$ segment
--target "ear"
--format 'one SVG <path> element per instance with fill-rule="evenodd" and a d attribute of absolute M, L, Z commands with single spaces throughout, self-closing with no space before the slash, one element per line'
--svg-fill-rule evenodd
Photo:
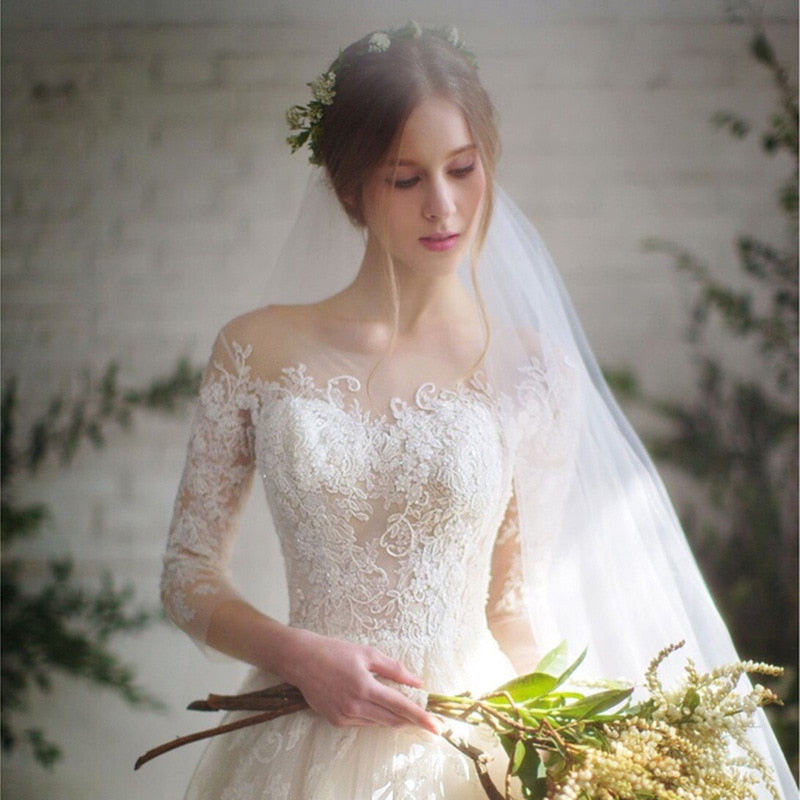
<path fill-rule="evenodd" d="M 352 193 L 340 196 L 340 200 L 347 214 L 357 225 L 363 227 L 365 223 L 363 217 L 363 208 L 356 195 Z"/>

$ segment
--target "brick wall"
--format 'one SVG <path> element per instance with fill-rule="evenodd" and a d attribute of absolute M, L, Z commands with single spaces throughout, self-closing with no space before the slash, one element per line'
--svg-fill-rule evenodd
<path fill-rule="evenodd" d="M 51 392 L 72 387 L 80 370 L 118 360 L 124 381 L 136 385 L 170 369 L 180 354 L 202 361 L 219 326 L 266 294 L 264 271 L 278 250 L 304 186 L 304 158 L 290 158 L 284 143 L 284 108 L 306 97 L 305 85 L 360 26 L 346 16 L 337 23 L 165 25 L 71 29 L 8 28 L 3 31 L 2 140 L 3 269 L 2 346 L 4 376 L 17 374 L 28 414 L 43 406 Z M 686 244 L 724 270 L 735 271 L 730 242 L 738 230 L 780 236 L 773 212 L 773 192 L 789 165 L 761 158 L 755 142 L 734 142 L 708 125 L 711 112 L 728 107 L 761 121 L 773 105 L 768 77 L 745 54 L 747 30 L 715 21 L 622 19 L 567 23 L 563 18 L 510 25 L 475 21 L 461 27 L 480 59 L 482 75 L 499 108 L 504 146 L 501 180 L 541 229 L 567 281 L 601 362 L 634 366 L 650 391 L 685 392 L 691 378 L 681 334 L 686 295 L 666 260 L 642 252 L 642 238 L 658 234 Z M 129 769 L 136 755 L 157 741 L 206 723 L 177 709 L 210 689 L 233 689 L 241 671 L 236 666 L 207 664 L 183 636 L 158 627 L 123 646 L 149 686 L 170 701 L 169 715 L 137 714 L 103 695 L 71 687 L 32 710 L 66 744 L 67 761 L 48 774 L 21 758 L 6 759 L 3 788 L 17 798 L 154 798 L 179 796 L 199 750 L 169 756 L 134 776 Z M 33 567 L 49 554 L 72 553 L 87 580 L 107 568 L 134 581 L 144 602 L 155 603 L 158 563 L 183 456 L 188 423 L 141 415 L 133 435 L 115 434 L 103 453 L 86 453 L 66 475 L 53 468 L 20 492 L 49 501 L 55 513 L 46 535 L 28 546 Z M 237 571 L 252 596 L 279 616 L 283 611 L 279 552 L 258 521 L 264 502 L 257 497 L 246 513 Z M 772 23 L 770 38 L 790 65 L 796 63 L 796 23 Z"/>

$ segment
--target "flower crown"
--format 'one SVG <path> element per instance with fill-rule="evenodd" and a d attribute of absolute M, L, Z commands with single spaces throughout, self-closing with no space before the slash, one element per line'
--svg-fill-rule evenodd
<path fill-rule="evenodd" d="M 286 112 L 286 120 L 292 133 L 286 138 L 293 154 L 307 143 L 310 151 L 309 160 L 313 165 L 320 165 L 322 161 L 319 145 L 325 107 L 332 105 L 335 95 L 336 78 L 340 70 L 346 67 L 342 51 L 327 71 L 308 84 L 312 92 L 312 98 L 307 105 L 294 105 Z M 400 28 L 374 32 L 360 40 L 361 48 L 355 52 L 357 56 L 369 53 L 381 53 L 387 51 L 393 42 L 409 39 L 418 39 L 424 36 L 431 36 L 441 39 L 461 51 L 476 69 L 477 62 L 474 56 L 465 46 L 456 28 L 451 26 L 432 29 L 424 28 L 412 21 Z"/>

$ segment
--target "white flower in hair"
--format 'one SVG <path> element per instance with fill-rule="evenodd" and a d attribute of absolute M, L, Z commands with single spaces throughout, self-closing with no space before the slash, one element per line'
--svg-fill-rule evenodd
<path fill-rule="evenodd" d="M 370 53 L 375 53 L 384 52 L 389 49 L 391 42 L 390 38 L 385 32 L 375 32 L 369 37 L 367 51 Z"/>
<path fill-rule="evenodd" d="M 461 48 L 462 46 L 461 38 L 458 29 L 454 26 L 446 26 L 442 31 L 444 37 L 448 43 L 457 48 Z"/>
<path fill-rule="evenodd" d="M 323 74 L 310 83 L 311 87 L 313 98 L 325 106 L 331 105 L 335 94 L 334 90 L 336 78 L 335 72 L 328 72 Z"/>
<path fill-rule="evenodd" d="M 410 21 L 401 28 L 373 32 L 359 42 L 355 55 L 351 54 L 346 58 L 342 51 L 327 71 L 308 84 L 312 92 L 312 98 L 307 105 L 295 105 L 287 111 L 286 118 L 291 132 L 286 140 L 293 153 L 306 145 L 310 151 L 309 161 L 317 166 L 322 163 L 320 147 L 325 109 L 333 104 L 336 93 L 335 89 L 338 73 L 342 70 L 351 68 L 362 55 L 386 52 L 394 42 L 411 39 L 420 39 L 426 36 L 437 38 L 460 50 L 473 67 L 478 67 L 474 55 L 466 49 L 457 29 L 451 26 L 433 29 L 424 29 L 416 22 Z"/>
<path fill-rule="evenodd" d="M 304 125 L 307 119 L 308 115 L 305 109 L 298 106 L 294 106 L 287 111 L 286 116 L 287 121 L 291 129 L 294 130 L 298 129 Z"/>

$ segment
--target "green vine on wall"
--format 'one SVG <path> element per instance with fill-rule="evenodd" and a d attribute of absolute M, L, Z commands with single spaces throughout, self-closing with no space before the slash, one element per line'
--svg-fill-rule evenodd
<path fill-rule="evenodd" d="M 133 706 L 155 708 L 161 704 L 136 682 L 134 670 L 116 655 L 110 645 L 115 635 L 139 631 L 153 621 L 157 614 L 137 607 L 131 585 L 119 586 L 108 573 L 102 577 L 99 588 L 89 588 L 76 579 L 71 559 L 50 559 L 42 579 L 30 574 L 24 558 L 15 554 L 15 547 L 21 540 L 38 535 L 53 515 L 44 503 L 21 504 L 14 495 L 21 482 L 33 478 L 43 466 L 55 462 L 67 469 L 85 442 L 99 448 L 105 444 L 109 428 L 130 429 L 136 409 L 170 412 L 181 411 L 197 392 L 201 373 L 182 359 L 171 374 L 150 383 L 145 389 L 120 389 L 116 364 L 110 364 L 98 382 L 86 376 L 78 396 L 53 398 L 45 412 L 22 434 L 18 429 L 20 399 L 14 378 L 4 384 L 0 406 L 0 441 L 1 513 L 3 560 L 0 568 L 2 615 L 1 709 L 0 738 L 5 752 L 27 745 L 40 765 L 50 767 L 62 757 L 61 749 L 40 726 L 22 727 L 18 716 L 25 713 L 34 692 L 52 692 L 54 676 L 61 674 L 108 689 Z"/>
<path fill-rule="evenodd" d="M 797 93 L 764 32 L 757 28 L 750 42 L 750 54 L 771 73 L 777 94 L 777 106 L 760 135 L 761 150 L 769 157 L 787 155 L 790 168 L 776 195 L 777 212 L 785 223 L 787 239 L 778 245 L 747 234 L 737 238 L 734 249 L 739 273 L 744 277 L 744 288 L 733 287 L 687 249 L 670 241 L 647 241 L 648 249 L 666 254 L 695 287 L 687 334 L 696 351 L 696 393 L 689 399 L 667 400 L 645 396 L 631 373 L 613 374 L 615 388 L 622 397 L 647 406 L 668 423 L 668 433 L 647 439 L 655 458 L 690 475 L 707 500 L 703 508 L 686 506 L 680 511 L 689 539 L 727 621 L 739 651 L 749 657 L 786 665 L 788 684 L 779 689 L 787 704 L 773 716 L 784 749 L 797 770 L 798 554 L 798 120 Z M 709 348 L 706 335 L 711 325 L 760 355 L 758 366 L 748 374 L 741 374 L 741 364 L 753 364 L 751 355 L 732 366 Z M 712 124 L 740 139 L 752 134 L 754 125 L 734 112 L 722 111 L 712 116 Z"/>

